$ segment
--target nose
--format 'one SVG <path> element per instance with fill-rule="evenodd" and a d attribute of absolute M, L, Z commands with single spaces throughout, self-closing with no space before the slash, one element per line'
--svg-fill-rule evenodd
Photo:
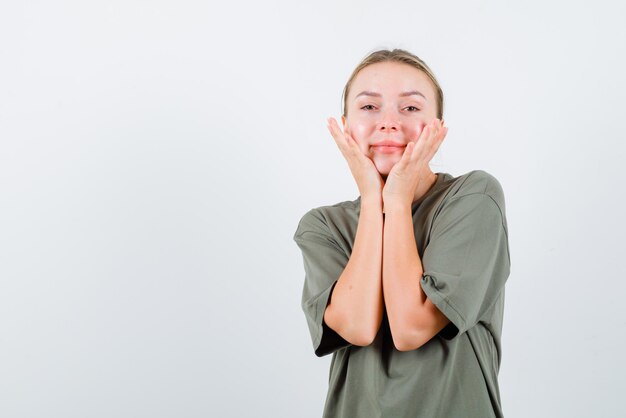
<path fill-rule="evenodd" d="M 396 114 L 392 111 L 388 110 L 382 114 L 378 124 L 378 130 L 385 132 L 390 132 L 399 130 L 399 123 Z"/>

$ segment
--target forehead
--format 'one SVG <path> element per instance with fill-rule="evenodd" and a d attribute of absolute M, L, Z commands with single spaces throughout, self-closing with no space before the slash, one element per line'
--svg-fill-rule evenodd
<path fill-rule="evenodd" d="M 408 64 L 393 62 L 383 62 L 372 64 L 362 69 L 356 76 L 350 89 L 350 96 L 353 98 L 364 90 L 377 92 L 384 96 L 396 96 L 402 92 L 414 90 L 418 90 L 425 95 L 428 101 L 434 101 L 435 92 L 430 78 L 422 71 Z"/>

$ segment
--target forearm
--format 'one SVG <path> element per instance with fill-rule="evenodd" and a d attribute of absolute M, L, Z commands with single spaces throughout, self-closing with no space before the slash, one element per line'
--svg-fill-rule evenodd
<path fill-rule="evenodd" d="M 421 312 L 426 300 L 426 296 L 421 287 L 420 282 L 423 272 L 423 267 L 417 248 L 414 232 L 411 205 L 389 205 L 386 209 L 386 215 L 384 223 L 383 256 L 382 277 L 384 300 L 391 331 L 396 347 L 402 347 L 419 340 L 421 336 L 419 336 Z"/>
<path fill-rule="evenodd" d="M 354 243 L 351 255 L 345 268 L 338 280 L 332 292 L 330 303 L 327 307 L 324 315 L 324 319 L 327 325 L 352 344 L 364 346 L 369 345 L 374 338 L 381 324 L 383 312 L 382 287 L 381 273 L 382 265 L 383 232 L 382 201 L 373 199 L 361 202 L 361 209 Z"/>

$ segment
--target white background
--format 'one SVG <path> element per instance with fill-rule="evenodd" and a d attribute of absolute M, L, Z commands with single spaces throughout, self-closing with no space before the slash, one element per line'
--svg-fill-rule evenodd
<path fill-rule="evenodd" d="M 238 3 L 147 1 L 3 1 L 0 15 L 0 417 L 320 417 L 322 411 L 331 356 L 316 358 L 300 304 L 304 273 L 300 251 L 291 239 L 300 218 L 309 208 L 357 198 L 358 191 L 347 166 L 325 126 L 327 116 L 340 117 L 342 89 L 356 63 L 375 49 L 400 47 L 419 55 L 432 68 L 444 89 L 448 134 L 430 169 L 460 175 L 474 169 L 486 170 L 500 180 L 505 193 L 512 264 L 507 290 L 500 383 L 503 409 L 507 417 L 624 417 L 625 366 L 624 251 L 625 72 L 626 8 L 623 2 L 440 2 L 392 1 L 311 2 L 273 1 Z"/>

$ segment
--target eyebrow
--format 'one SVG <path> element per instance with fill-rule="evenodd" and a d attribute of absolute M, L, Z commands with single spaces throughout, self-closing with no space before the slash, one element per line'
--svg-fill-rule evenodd
<path fill-rule="evenodd" d="M 400 97 L 405 97 L 413 95 L 417 95 L 421 96 L 426 100 L 427 100 L 425 96 L 420 92 L 416 90 L 412 91 L 410 91 L 404 92 L 399 94 Z M 356 94 L 355 99 L 362 95 L 367 96 L 377 97 L 381 97 L 383 96 L 379 93 L 370 91 L 363 91 L 357 95 Z"/>

